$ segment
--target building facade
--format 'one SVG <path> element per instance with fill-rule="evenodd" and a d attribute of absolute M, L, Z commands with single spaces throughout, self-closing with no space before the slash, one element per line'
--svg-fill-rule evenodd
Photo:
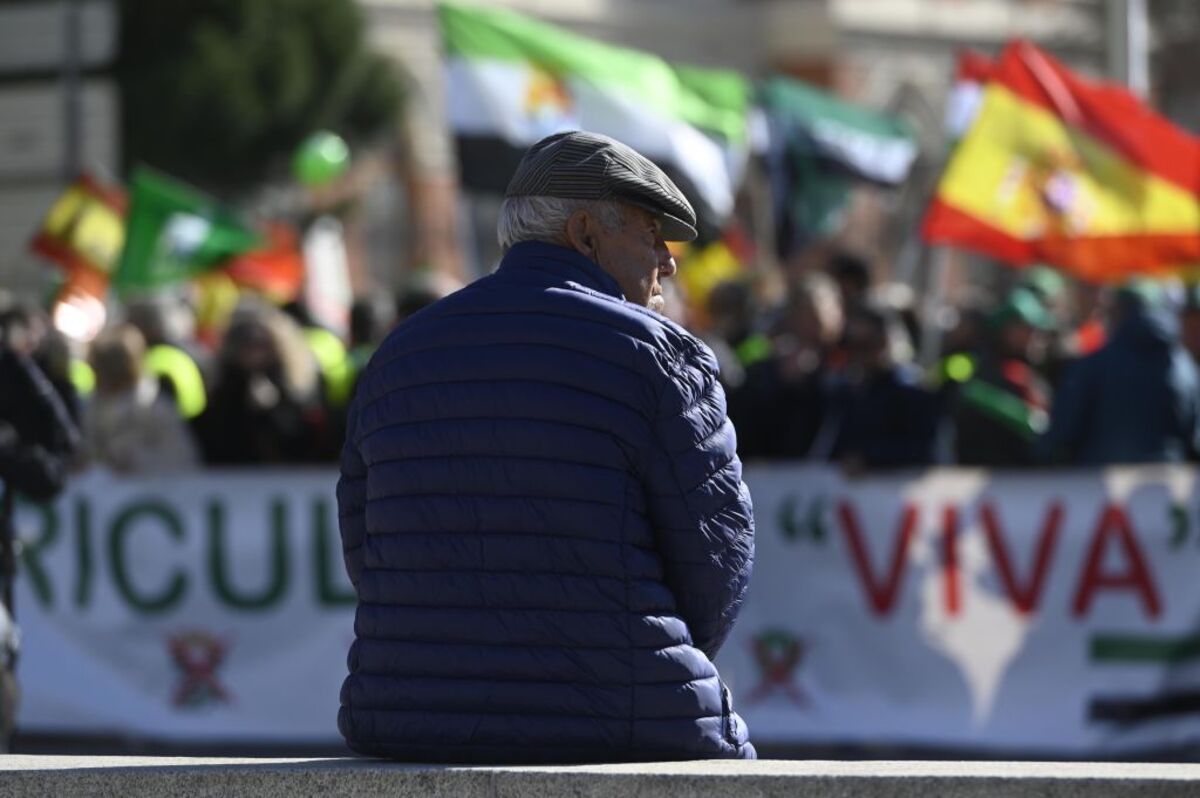
<path fill-rule="evenodd" d="M 119 167 L 118 93 L 112 80 L 104 73 L 116 54 L 116 12 L 112 0 L 77 0 L 73 2 L 0 2 L 0 286 L 22 295 L 40 297 L 50 290 L 58 276 L 56 270 L 28 253 L 28 243 L 51 204 L 77 169 L 86 169 L 101 179 L 114 178 Z"/>

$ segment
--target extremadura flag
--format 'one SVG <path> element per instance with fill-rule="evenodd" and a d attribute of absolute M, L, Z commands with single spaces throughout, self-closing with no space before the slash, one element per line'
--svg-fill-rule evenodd
<path fill-rule="evenodd" d="M 463 185 L 472 190 L 498 192 L 504 189 L 524 149 L 549 134 L 578 128 L 608 135 L 636 149 L 664 169 L 687 195 L 702 220 L 717 225 L 730 214 L 747 151 L 747 115 L 752 93 L 750 84 L 737 73 L 672 65 L 652 54 L 605 44 L 505 10 L 441 4 L 438 11 L 446 54 L 449 119 L 457 138 Z"/>

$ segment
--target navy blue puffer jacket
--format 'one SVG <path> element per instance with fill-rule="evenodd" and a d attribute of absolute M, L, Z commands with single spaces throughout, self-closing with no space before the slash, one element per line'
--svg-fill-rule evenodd
<path fill-rule="evenodd" d="M 714 359 L 709 349 L 677 325 L 623 300 L 616 282 L 589 260 L 571 250 L 538 242 L 513 246 L 498 271 L 419 313 L 391 334 L 364 373 L 352 409 L 337 493 L 346 565 L 360 598 L 338 726 L 351 747 L 360 753 L 416 761 L 511 763 L 754 757 L 754 749 L 711 660 L 731 629 L 747 589 L 753 558 L 753 521 Z"/>

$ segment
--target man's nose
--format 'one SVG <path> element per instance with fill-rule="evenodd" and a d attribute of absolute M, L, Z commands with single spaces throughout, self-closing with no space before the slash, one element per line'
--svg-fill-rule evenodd
<path fill-rule="evenodd" d="M 677 270 L 677 266 L 673 257 L 669 249 L 664 244 L 659 247 L 659 273 L 661 277 L 668 278 L 674 275 Z"/>

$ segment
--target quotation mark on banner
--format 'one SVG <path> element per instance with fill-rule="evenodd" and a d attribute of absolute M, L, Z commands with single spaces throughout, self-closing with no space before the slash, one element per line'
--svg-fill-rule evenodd
<path fill-rule="evenodd" d="M 818 495 L 803 502 L 801 498 L 794 494 L 786 497 L 781 504 L 779 512 L 779 525 L 785 537 L 791 540 L 806 538 L 818 543 L 824 543 L 827 537 L 827 500 L 825 496 Z"/>
<path fill-rule="evenodd" d="M 1171 531 L 1171 537 L 1169 543 L 1172 549 L 1177 549 L 1184 545 L 1191 533 L 1192 525 L 1192 517 L 1187 506 L 1181 503 L 1174 503 L 1168 509 L 1168 524 Z"/>

